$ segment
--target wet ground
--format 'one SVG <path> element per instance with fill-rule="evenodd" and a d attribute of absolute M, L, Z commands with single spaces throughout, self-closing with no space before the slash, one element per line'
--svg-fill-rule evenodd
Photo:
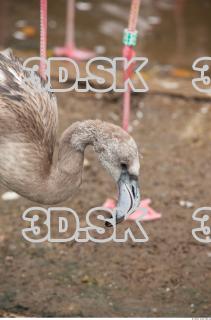
<path fill-rule="evenodd" d="M 193 211 L 201 206 L 211 206 L 210 197 L 211 181 L 209 175 L 210 171 L 211 137 L 211 112 L 210 101 L 205 102 L 201 100 L 173 98 L 166 93 L 161 95 L 154 94 L 133 96 L 133 102 L 131 120 L 131 133 L 136 140 L 142 154 L 141 169 L 142 198 L 151 198 L 153 202 L 152 206 L 163 215 L 161 220 L 142 224 L 150 239 L 146 244 L 134 243 L 130 240 L 123 244 L 112 243 L 102 244 L 91 243 L 81 244 L 74 242 L 63 244 L 46 243 L 40 244 L 31 244 L 22 238 L 21 231 L 25 226 L 21 217 L 24 210 L 36 204 L 21 198 L 11 201 L 0 200 L 0 316 L 12 315 L 45 316 L 126 316 L 170 316 L 175 317 L 184 316 L 195 317 L 210 316 L 211 308 L 211 245 L 201 244 L 192 238 L 192 228 L 197 226 L 192 221 Z M 137 50 L 149 58 L 151 65 L 169 64 L 189 69 L 196 57 L 210 54 L 211 50 L 209 38 L 211 1 L 177 1 L 158 1 L 143 1 L 139 26 L 142 31 L 142 38 Z M 79 46 L 92 48 L 98 45 L 106 48 L 105 56 L 118 55 L 121 51 L 121 36 L 123 27 L 127 24 L 128 1 L 97 1 L 83 2 L 77 1 L 77 42 Z M 38 27 L 39 11 L 36 1 L 21 0 L 18 5 L 12 0 L 3 2 L 0 13 L 0 45 L 27 50 L 38 50 Z M 92 118 L 97 118 L 120 124 L 121 98 L 109 94 L 104 96 L 89 94 L 64 93 L 58 94 L 60 133 L 74 121 Z M 84 171 L 83 183 L 75 198 L 61 205 L 75 209 L 80 215 L 81 223 L 85 223 L 85 213 L 91 208 L 101 205 L 107 197 L 114 196 L 116 191 L 114 183 L 101 168 L 91 149 L 85 153 L 89 164 Z M 64 33 L 65 0 L 51 2 L 49 9 L 49 48 L 62 44 Z M 21 19 L 27 20 L 27 24 L 35 28 L 35 35 L 22 41 L 14 38 L 14 32 L 19 31 Z M 127 222 L 118 226 L 121 231 L 132 224 Z M 0 188 L 1 195 L 7 190 Z M 162 50 L 166 44 L 169 50 Z"/>
<path fill-rule="evenodd" d="M 205 56 L 210 55 L 211 47 L 209 36 L 211 25 L 211 0 L 198 1 L 194 0 L 143 0 L 138 25 L 140 36 L 137 48 L 137 54 L 148 57 L 151 64 L 170 64 L 190 68 L 194 60 L 199 56 Z M 97 47 L 99 55 L 112 56 L 121 56 L 122 48 L 121 42 L 123 30 L 127 27 L 130 1 L 126 0 L 107 1 L 91 0 L 89 1 L 76 1 L 76 42 L 78 46 L 92 49 Z M 1 5 L 0 20 L 0 45 L 14 47 L 18 49 L 39 49 L 39 9 L 37 0 L 22 0 L 17 3 L 15 0 L 3 0 Z M 49 49 L 53 49 L 53 47 L 63 45 L 65 34 L 65 30 L 66 0 L 60 0 L 56 1 L 49 1 L 48 45 Z M 29 26 L 34 28 L 35 33 L 29 29 L 24 29 L 25 36 L 16 33 L 23 30 L 23 26 Z"/>

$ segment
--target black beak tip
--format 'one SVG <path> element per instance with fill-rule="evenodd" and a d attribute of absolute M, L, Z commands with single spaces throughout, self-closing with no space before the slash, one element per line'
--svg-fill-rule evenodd
<path fill-rule="evenodd" d="M 131 176 L 125 171 L 123 171 L 121 175 L 118 183 L 119 191 L 119 198 L 117 204 L 115 215 L 115 219 L 112 215 L 105 223 L 105 226 L 110 228 L 117 224 L 118 224 L 125 220 L 125 219 L 128 215 L 133 213 L 138 207 L 140 202 L 140 191 L 138 183 L 138 179 Z"/>
<path fill-rule="evenodd" d="M 114 226 L 111 222 L 107 221 L 106 220 L 105 225 L 106 227 L 110 228 Z M 116 219 L 115 221 L 115 225 L 120 224 L 124 219 L 124 217 L 123 217 L 119 219 Z M 112 217 L 111 218 L 112 220 Z"/>
<path fill-rule="evenodd" d="M 113 223 L 111 223 L 108 221 L 106 221 L 105 224 L 105 226 L 109 228 L 114 226 L 111 224 Z"/>

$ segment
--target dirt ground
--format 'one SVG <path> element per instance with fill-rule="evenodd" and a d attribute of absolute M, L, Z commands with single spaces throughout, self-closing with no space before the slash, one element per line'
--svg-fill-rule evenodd
<path fill-rule="evenodd" d="M 14 201 L 0 201 L 0 315 L 57 316 L 63 317 L 70 316 L 93 317 L 166 316 L 173 317 L 180 316 L 199 317 L 211 315 L 211 246 L 201 244 L 193 239 L 191 232 L 193 227 L 192 214 L 195 209 L 204 206 L 211 206 L 210 192 L 211 188 L 210 170 L 211 140 L 211 103 L 171 98 L 167 96 L 151 95 L 133 97 L 133 107 L 131 123 L 133 128 L 132 134 L 136 140 L 143 156 L 141 167 L 142 198 L 150 197 L 153 201 L 152 207 L 163 214 L 161 221 L 142 223 L 149 237 L 148 243 L 134 243 L 130 241 L 123 244 L 113 243 L 101 244 L 91 243 L 81 244 L 73 242 L 66 244 L 45 243 L 41 244 L 31 244 L 22 238 L 21 231 L 25 226 L 21 217 L 24 210 L 35 204 L 21 198 Z M 120 124 L 120 115 L 121 100 L 106 96 L 66 93 L 58 95 L 60 123 L 60 131 L 64 130 L 73 121 L 90 118 L 98 118 Z M 83 184 L 74 198 L 61 205 L 72 208 L 80 213 L 82 223 L 88 209 L 101 205 L 106 198 L 115 195 L 115 185 L 100 166 L 91 149 L 85 155 L 91 165 L 84 170 Z M 195 207 L 189 208 L 181 206 L 181 201 L 191 201 Z M 119 224 L 119 229 L 125 226 Z M 140 118 L 137 122 L 136 114 Z M 5 191 L 2 187 L 1 194 Z"/>

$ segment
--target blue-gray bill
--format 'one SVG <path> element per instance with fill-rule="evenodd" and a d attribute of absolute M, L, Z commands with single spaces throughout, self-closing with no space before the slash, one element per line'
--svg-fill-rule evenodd
<path fill-rule="evenodd" d="M 140 204 L 140 191 L 138 181 L 139 180 L 135 177 L 130 175 L 127 171 L 128 170 L 123 170 L 119 180 L 118 182 L 119 196 L 116 209 L 115 215 L 116 216 L 110 219 L 113 221 L 107 221 L 106 224 L 107 227 L 110 227 L 123 221 L 129 215 L 136 211 Z"/>

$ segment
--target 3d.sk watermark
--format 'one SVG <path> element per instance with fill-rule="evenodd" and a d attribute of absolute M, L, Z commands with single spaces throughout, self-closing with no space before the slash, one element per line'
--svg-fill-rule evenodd
<path fill-rule="evenodd" d="M 88 61 L 85 66 L 85 76 L 80 74 L 80 68 L 76 61 L 72 59 L 63 57 L 52 57 L 46 60 L 44 60 L 38 57 L 31 57 L 33 58 L 26 59 L 23 64 L 25 70 L 29 72 L 30 76 L 24 80 L 27 81 L 31 80 L 34 84 L 35 88 L 38 90 L 45 90 L 51 92 L 68 92 L 68 91 L 104 93 L 112 91 L 117 92 L 126 92 L 129 86 L 133 92 L 146 92 L 149 90 L 148 86 L 141 73 L 142 70 L 148 62 L 147 57 L 134 57 L 129 62 L 126 58 L 118 57 L 112 59 L 105 57 L 96 57 Z M 124 70 L 132 69 L 133 78 L 132 76 L 122 80 L 122 87 L 117 86 L 117 71 L 120 66 Z M 61 85 L 65 85 L 65 87 L 59 88 L 53 88 L 51 78 L 51 72 L 52 68 L 55 63 L 57 64 L 57 71 L 58 81 Z M 39 65 L 41 61 L 45 66 L 45 74 L 47 81 L 44 87 L 38 80 L 36 74 L 39 69 Z M 73 84 L 67 83 L 70 75 L 71 72 L 71 79 L 75 79 Z M 109 78 L 110 87 L 103 87 L 106 83 L 106 78 Z M 93 82 L 97 83 L 101 87 L 99 88 L 94 85 Z M 79 85 L 83 82 L 83 88 Z"/>
<path fill-rule="evenodd" d="M 62 57 L 54 57 L 44 60 L 39 57 L 32 57 L 25 60 L 23 64 L 25 70 L 28 71 L 29 76 L 24 80 L 34 82 L 34 88 L 38 90 L 45 90 L 51 92 L 67 92 L 71 91 L 82 92 L 106 93 L 111 91 L 119 93 L 125 93 L 129 88 L 134 92 L 148 92 L 149 88 L 142 74 L 143 69 L 148 63 L 148 58 L 144 57 L 133 57 L 129 62 L 126 58 L 120 57 L 116 57 L 112 59 L 107 57 L 97 57 L 93 58 L 86 63 L 84 67 L 85 69 L 83 73 L 76 61 L 70 58 Z M 211 64 L 211 57 L 199 57 L 193 62 L 192 69 L 200 73 L 198 77 L 192 79 L 192 84 L 195 90 L 202 93 L 211 94 L 211 78 L 209 72 Z M 41 61 L 45 68 L 45 77 L 47 80 L 45 84 L 41 84 L 37 74 Z M 51 72 L 56 63 L 57 80 L 61 86 L 57 88 L 53 86 L 51 77 L 53 76 Z M 118 70 L 123 70 L 123 76 L 120 82 L 119 78 Z M 71 79 L 71 83 L 67 80 Z M 125 71 L 130 70 L 128 73 Z"/>
<path fill-rule="evenodd" d="M 129 240 L 129 238 L 134 242 L 146 242 L 149 240 L 148 236 L 141 223 L 141 217 L 128 226 L 128 224 L 122 224 L 126 228 L 118 228 L 116 225 L 116 220 L 114 211 L 103 207 L 98 207 L 90 209 L 85 216 L 86 223 L 81 223 L 78 214 L 72 208 L 56 207 L 46 209 L 41 207 L 33 207 L 27 209 L 22 216 L 23 221 L 27 224 L 26 228 L 22 229 L 22 234 L 25 240 L 34 243 L 41 243 L 46 241 L 56 243 L 64 243 L 72 241 L 83 243 L 90 241 L 97 243 L 106 243 L 111 241 L 116 242 L 125 242 Z M 106 222 L 109 222 L 113 226 L 111 228 L 106 227 Z M 146 213 L 144 208 L 138 208 L 143 211 L 143 217 Z"/>
<path fill-rule="evenodd" d="M 199 226 L 196 228 L 192 229 L 192 234 L 195 240 L 199 241 L 200 243 L 204 243 L 206 244 L 211 243 L 211 225 L 208 225 L 208 221 L 211 224 L 211 207 L 200 207 L 202 208 L 198 208 L 193 214 L 192 217 L 193 221 L 195 221 L 197 222 Z"/>
<path fill-rule="evenodd" d="M 90 209 L 85 216 L 85 223 L 84 221 L 84 216 L 81 216 L 83 219 L 81 223 L 78 214 L 73 209 L 64 207 L 54 207 L 46 209 L 41 207 L 33 207 L 28 209 L 23 213 L 22 218 L 26 226 L 22 231 L 23 238 L 32 243 L 41 243 L 45 242 L 58 243 L 65 243 L 73 241 L 81 243 L 85 243 L 91 241 L 97 243 L 106 243 L 111 241 L 119 243 L 128 241 L 129 239 L 135 242 L 142 243 L 147 242 L 149 238 L 141 223 L 141 221 L 146 212 L 146 208 L 139 208 L 139 210 L 143 211 L 143 214 L 131 224 L 122 224 L 123 228 L 118 228 L 116 221 L 115 210 L 108 209 L 103 207 L 98 207 Z M 211 207 L 203 207 L 197 209 L 192 216 L 193 221 L 198 223 L 197 227 L 192 230 L 192 235 L 199 243 L 207 244 L 211 243 L 211 226 L 207 224 L 211 221 Z M 105 227 L 107 222 L 112 225 L 112 228 Z"/>
<path fill-rule="evenodd" d="M 192 67 L 193 70 L 199 72 L 199 77 L 193 79 L 192 82 L 193 87 L 199 92 L 204 93 L 211 94 L 211 80 L 210 73 L 211 61 L 211 57 L 200 57 L 196 59 L 193 64 Z"/>

